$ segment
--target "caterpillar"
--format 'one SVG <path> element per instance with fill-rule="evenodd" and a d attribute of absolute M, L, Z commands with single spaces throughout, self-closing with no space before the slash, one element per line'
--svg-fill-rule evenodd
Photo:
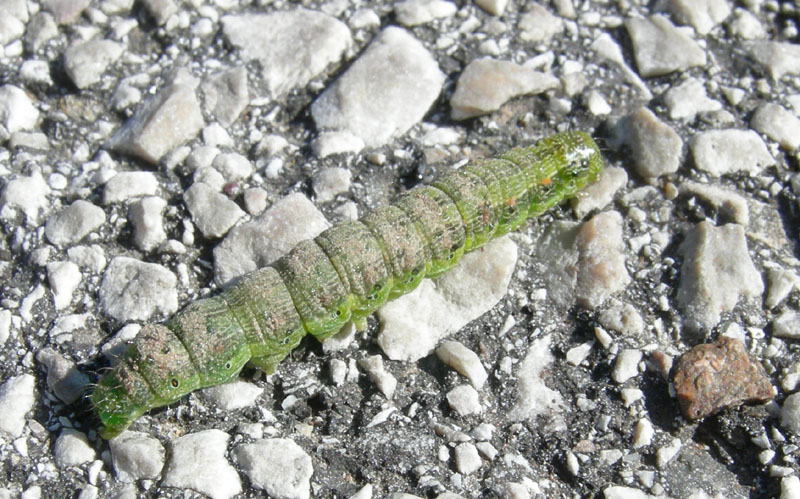
<path fill-rule="evenodd" d="M 271 265 L 248 274 L 213 297 L 194 301 L 162 324 L 146 324 L 115 366 L 101 377 L 92 394 L 92 406 L 102 425 L 100 436 L 110 440 L 148 410 L 174 402 L 194 390 L 224 383 L 236 377 L 247 362 L 270 374 L 307 333 L 322 341 L 336 332 L 349 320 L 362 325 L 368 315 L 388 301 L 413 290 L 424 277 L 433 277 L 453 267 L 463 254 L 480 247 L 491 239 L 517 229 L 529 217 L 538 215 L 575 194 L 596 179 L 604 164 L 598 147 L 588 134 L 572 130 L 542 139 L 530 147 L 512 149 L 492 159 L 476 160 L 425 185 L 406 191 L 395 203 L 376 209 L 357 220 L 336 224 L 313 239 L 303 241 Z"/>

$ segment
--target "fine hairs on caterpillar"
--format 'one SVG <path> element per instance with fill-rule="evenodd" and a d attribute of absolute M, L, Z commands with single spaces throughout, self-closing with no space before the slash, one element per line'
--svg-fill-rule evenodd
<path fill-rule="evenodd" d="M 103 426 L 100 434 L 107 439 L 118 434 L 149 409 L 172 403 L 194 390 L 224 383 L 236 377 L 247 362 L 270 374 L 307 333 L 323 340 L 337 332 L 350 319 L 361 325 L 366 317 L 386 302 L 413 290 L 424 277 L 436 276 L 454 266 L 461 256 L 522 225 L 528 217 L 536 216 L 575 194 L 596 179 L 604 164 L 599 149 L 590 136 L 582 132 L 564 132 L 541 140 L 531 147 L 512 149 L 492 159 L 474 161 L 404 194 L 392 204 L 374 210 L 358 220 L 337 224 L 311 240 L 303 241 L 270 266 L 251 272 L 213 297 L 195 301 L 163 323 L 146 325 L 116 365 L 101 377 L 92 395 L 93 407 Z"/>

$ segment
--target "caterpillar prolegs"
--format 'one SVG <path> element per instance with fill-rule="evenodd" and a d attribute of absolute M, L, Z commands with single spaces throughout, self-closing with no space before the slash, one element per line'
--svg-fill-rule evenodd
<path fill-rule="evenodd" d="M 303 241 L 272 265 L 248 274 L 215 296 L 195 301 L 162 324 L 146 325 L 115 367 L 101 377 L 91 399 L 103 426 L 100 434 L 107 439 L 120 433 L 147 410 L 172 403 L 191 391 L 232 380 L 248 361 L 268 373 L 309 333 L 322 341 L 336 332 L 349 320 L 361 321 L 387 301 L 413 290 L 424 277 L 432 277 L 452 267 L 464 253 L 474 250 L 492 239 L 517 228 L 529 217 L 538 215 L 595 181 L 604 164 L 596 143 L 584 132 L 565 132 L 541 140 L 531 147 L 513 149 L 492 159 L 475 161 L 402 195 L 395 203 L 374 210 L 358 220 L 345 222 L 331 227 L 312 240 Z"/>

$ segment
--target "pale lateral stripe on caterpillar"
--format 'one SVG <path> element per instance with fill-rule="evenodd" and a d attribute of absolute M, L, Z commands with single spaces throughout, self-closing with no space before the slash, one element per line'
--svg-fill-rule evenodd
<path fill-rule="evenodd" d="M 349 320 L 361 321 L 382 304 L 415 288 L 423 277 L 432 277 L 452 267 L 464 253 L 474 250 L 491 239 L 518 228 L 529 216 L 536 216 L 573 195 L 597 177 L 604 164 L 596 143 L 584 132 L 565 132 L 541 140 L 531 147 L 513 149 L 492 159 L 475 161 L 446 174 L 426 186 L 417 187 L 402 195 L 395 203 L 375 210 L 356 221 L 349 221 L 331 227 L 312 240 L 303 241 L 272 265 L 248 274 L 216 296 L 195 301 L 162 324 L 146 325 L 115 367 L 102 376 L 92 396 L 93 406 L 103 425 L 101 435 L 108 439 L 119 433 L 150 408 L 166 405 L 197 389 L 224 383 L 234 378 L 248 361 L 268 373 L 309 333 L 322 340 L 338 331 Z"/>

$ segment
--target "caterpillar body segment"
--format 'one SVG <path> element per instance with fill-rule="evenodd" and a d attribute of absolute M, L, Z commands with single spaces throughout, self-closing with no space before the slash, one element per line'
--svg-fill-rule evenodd
<path fill-rule="evenodd" d="M 102 425 L 101 436 L 111 439 L 149 409 L 172 403 L 195 389 L 221 384 L 235 378 L 248 361 L 269 373 L 308 333 L 323 341 L 352 319 L 358 324 L 387 301 L 413 290 L 423 278 L 435 276 L 451 268 L 466 253 L 501 235 L 518 228 L 528 217 L 537 215 L 577 193 L 595 179 L 604 165 L 598 147 L 586 133 L 567 131 L 539 141 L 532 147 L 513 149 L 493 159 L 475 161 L 434 181 L 431 185 L 417 187 L 399 197 L 394 204 L 376 209 L 357 221 L 349 221 L 331 227 L 312 240 L 303 241 L 273 264 L 244 276 L 216 296 L 195 301 L 162 324 L 146 325 L 115 367 L 102 376 L 91 398 Z"/>

